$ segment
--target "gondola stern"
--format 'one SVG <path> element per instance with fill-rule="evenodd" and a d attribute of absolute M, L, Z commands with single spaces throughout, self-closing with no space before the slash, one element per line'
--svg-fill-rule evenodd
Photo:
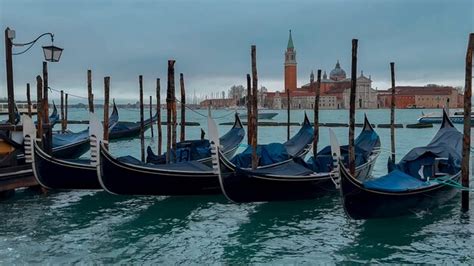
<path fill-rule="evenodd" d="M 242 128 L 243 130 L 243 125 L 239 116 L 237 112 L 235 114 L 235 121 L 233 127 L 234 128 Z"/>
<path fill-rule="evenodd" d="M 305 126 L 310 126 L 311 124 L 307 115 L 306 110 L 304 113 L 304 120 L 302 125 Z"/>
<path fill-rule="evenodd" d="M 448 114 L 446 109 L 443 109 L 443 120 L 440 128 L 442 129 L 443 128 L 450 128 L 448 127 L 454 128 L 454 126 L 452 122 L 449 117 L 449 114 Z"/>
<path fill-rule="evenodd" d="M 97 176 L 100 186 L 107 192 L 111 194 L 118 195 L 118 194 L 110 190 L 106 183 L 104 178 L 103 163 L 106 160 L 108 160 L 109 154 L 107 149 L 105 145 L 106 144 L 101 141 L 99 143 L 99 154 L 97 158 L 97 164 L 96 166 Z"/>
<path fill-rule="evenodd" d="M 31 158 L 32 156 L 31 164 L 34 177 L 38 184 L 43 187 L 47 189 L 52 189 L 52 188 L 46 185 L 41 175 L 41 171 L 40 171 L 38 162 L 41 160 L 42 161 L 47 161 L 50 156 L 45 153 L 38 144 L 36 139 L 32 139 L 32 153 Z"/>
<path fill-rule="evenodd" d="M 363 130 L 371 131 L 375 131 L 373 127 L 368 118 L 366 113 L 364 113 L 364 123 Z"/>

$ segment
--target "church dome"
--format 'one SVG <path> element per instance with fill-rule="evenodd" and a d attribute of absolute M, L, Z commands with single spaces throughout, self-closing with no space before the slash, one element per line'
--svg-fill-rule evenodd
<path fill-rule="evenodd" d="M 340 67 L 340 64 L 338 60 L 335 67 L 330 73 L 330 79 L 335 80 L 341 80 L 346 79 L 346 74 L 344 70 Z"/>

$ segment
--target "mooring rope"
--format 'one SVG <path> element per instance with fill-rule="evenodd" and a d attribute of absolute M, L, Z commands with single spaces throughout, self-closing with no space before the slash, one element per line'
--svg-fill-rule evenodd
<path fill-rule="evenodd" d="M 188 108 L 186 109 L 190 110 L 195 113 L 205 118 L 208 118 L 208 116 L 200 113 L 200 112 L 197 111 L 190 107 L 186 104 L 184 104 L 185 108 Z M 217 117 L 211 117 L 214 119 L 221 119 L 226 117 L 230 115 L 235 113 L 235 111 L 230 111 L 230 112 L 224 115 Z M 182 104 L 178 99 L 174 99 L 179 103 Z"/>
<path fill-rule="evenodd" d="M 460 183 L 451 179 L 447 176 L 445 177 L 439 177 L 433 180 L 445 185 L 447 185 L 453 187 L 462 191 L 473 191 L 474 193 L 474 188 L 465 187 Z"/>
<path fill-rule="evenodd" d="M 72 97 L 81 98 L 79 99 L 84 99 L 88 100 L 88 97 L 81 96 L 69 93 L 68 93 L 63 90 L 63 93 L 67 94 Z M 54 88 L 49 87 L 47 88 L 51 91 L 54 91 L 60 93 L 61 93 L 61 90 L 54 89 Z"/>

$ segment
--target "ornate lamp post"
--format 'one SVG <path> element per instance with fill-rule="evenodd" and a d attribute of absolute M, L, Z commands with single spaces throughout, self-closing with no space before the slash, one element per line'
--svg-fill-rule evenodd
<path fill-rule="evenodd" d="M 6 63 L 6 72 L 7 86 L 8 102 L 9 122 L 13 125 L 15 120 L 14 111 L 14 94 L 13 71 L 13 55 L 19 55 L 27 52 L 41 37 L 46 36 L 51 36 L 51 46 L 42 46 L 44 55 L 46 61 L 53 62 L 59 62 L 63 49 L 53 45 L 54 39 L 54 35 L 51 33 L 45 33 L 38 36 L 37 38 L 30 42 L 24 43 L 13 43 L 13 39 L 15 39 L 15 31 L 7 27 L 5 30 L 5 41 Z M 13 46 L 19 47 L 28 46 L 23 52 L 13 53 Z"/>

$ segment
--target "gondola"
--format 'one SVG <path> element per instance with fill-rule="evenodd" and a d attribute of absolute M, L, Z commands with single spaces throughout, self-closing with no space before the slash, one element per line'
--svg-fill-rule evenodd
<path fill-rule="evenodd" d="M 317 153 L 316 160 L 312 157 L 306 162 L 302 159 L 297 157 L 292 160 L 268 168 L 252 170 L 236 166 L 224 156 L 221 155 L 220 151 L 215 154 L 219 156 L 215 160 L 219 160 L 219 177 L 222 190 L 225 196 L 230 200 L 236 203 L 270 201 L 299 200 L 316 198 L 338 190 L 335 185 L 338 181 L 334 179 L 333 166 L 333 161 L 331 151 L 331 147 L 327 146 Z M 371 173 L 376 160 L 380 152 L 380 140 L 378 134 L 376 133 L 366 117 L 363 129 L 355 141 L 356 147 L 357 163 L 356 168 L 357 178 L 364 179 L 368 177 Z M 347 164 L 347 145 L 343 150 L 342 154 Z"/>
<path fill-rule="evenodd" d="M 54 156 L 49 155 L 43 151 L 36 141 L 32 141 L 33 149 L 32 165 L 35 177 L 38 183 L 44 187 L 50 189 L 100 189 L 100 185 L 97 179 L 96 169 L 97 147 L 98 140 L 101 140 L 103 133 L 103 127 L 94 115 L 90 114 L 90 123 L 88 131 L 90 135 L 91 159 L 59 159 Z"/>
<path fill-rule="evenodd" d="M 447 114 L 444 112 L 442 125 L 437 133 L 427 146 L 414 148 L 405 155 L 398 164 L 388 163 L 389 174 L 362 182 L 352 176 L 344 166 L 340 164 L 340 172 L 341 182 L 340 189 L 343 200 L 343 205 L 346 212 L 352 219 L 365 219 L 390 217 L 406 215 L 432 208 L 444 203 L 454 197 L 459 190 L 452 185 L 458 183 L 461 175 L 460 163 L 462 159 L 462 141 L 463 135 L 454 127 Z"/>
<path fill-rule="evenodd" d="M 139 122 L 135 122 L 119 121 L 112 129 L 109 134 L 109 140 L 113 140 L 127 138 L 131 138 L 135 137 L 139 135 L 141 130 L 141 123 Z M 144 126 L 145 130 L 150 127 L 153 122 L 157 121 L 158 114 L 155 114 L 153 117 L 148 119 L 144 120 Z"/>
<path fill-rule="evenodd" d="M 172 150 L 171 153 L 171 157 L 175 157 L 174 162 L 196 161 L 211 166 L 211 157 L 209 140 L 205 139 L 199 140 L 190 140 L 177 143 L 177 147 L 176 151 Z M 228 157 L 233 157 L 244 136 L 244 130 L 239 116 L 236 114 L 233 126 L 230 131 L 220 138 L 222 145 L 226 149 L 222 152 Z M 154 164 L 166 164 L 166 153 L 162 155 L 155 155 L 149 146 L 147 149 L 147 155 L 146 162 Z"/>
<path fill-rule="evenodd" d="M 96 148 L 103 134 L 100 123 L 94 115 L 91 115 L 90 120 L 91 150 L 91 160 L 87 159 L 64 160 L 56 158 L 47 154 L 34 141 L 33 166 L 35 170 L 35 175 L 39 183 L 43 186 L 50 189 L 101 189 L 97 176 L 96 164 L 97 165 L 96 159 L 97 155 Z M 228 150 L 229 154 L 233 152 L 238 146 L 243 136 L 243 130 L 239 119 L 231 131 L 221 138 L 231 142 L 229 134 L 241 136 L 237 143 L 233 144 L 232 148 Z"/>
<path fill-rule="evenodd" d="M 44 187 L 51 189 L 99 189 L 101 188 L 97 178 L 96 166 L 97 162 L 97 151 L 98 143 L 101 139 L 103 135 L 103 127 L 94 114 L 90 114 L 89 123 L 89 129 L 85 130 L 88 135 L 86 139 L 90 141 L 91 155 L 91 159 L 71 159 L 58 158 L 53 151 L 53 156 L 49 155 L 43 151 L 36 141 L 33 141 L 33 167 L 36 180 Z M 118 121 L 118 112 L 114 103 L 113 111 L 109 119 L 109 130 L 111 130 Z M 86 145 L 89 149 L 89 144 Z"/>
<path fill-rule="evenodd" d="M 53 127 L 60 119 L 59 114 L 56 106 L 53 100 L 53 111 L 49 116 L 49 122 Z M 18 111 L 18 115 L 19 117 L 19 113 Z M 37 123 L 36 121 L 35 124 Z"/>
<path fill-rule="evenodd" d="M 208 158 L 203 158 L 197 161 L 184 161 L 168 164 L 160 164 L 144 163 L 130 156 L 126 156 L 117 158 L 113 157 L 101 143 L 99 154 L 98 176 L 101 186 L 107 191 L 114 194 L 131 195 L 192 195 L 215 194 L 220 192 L 217 176 L 212 172 L 212 168 L 204 163 L 210 159 L 210 153 Z M 220 140 L 230 146 L 223 147 L 224 152 L 229 156 L 233 154 L 240 144 L 244 137 L 245 133 L 239 118 L 236 114 L 234 125 Z"/>
<path fill-rule="evenodd" d="M 99 179 L 103 188 L 109 192 L 116 194 L 135 195 L 188 195 L 221 194 L 218 177 L 212 168 L 201 162 L 193 161 L 186 161 L 177 163 L 160 165 L 145 164 L 134 158 L 129 156 L 120 158 L 114 158 L 101 144 L 100 151 L 100 163 L 98 167 Z M 296 145 L 296 143 L 305 143 L 307 134 L 297 134 L 302 140 L 293 139 L 295 146 L 300 146 L 302 150 L 308 148 L 304 145 Z M 243 139 L 244 132 L 242 128 L 241 134 L 237 143 Z M 308 130 L 305 123 L 300 131 Z M 294 150 L 295 155 L 303 152 Z M 223 138 L 215 137 L 222 142 Z M 227 150 L 226 146 L 221 149 Z"/>
<path fill-rule="evenodd" d="M 293 158 L 304 157 L 311 149 L 314 136 L 314 131 L 305 112 L 304 116 L 304 120 L 299 131 L 294 136 L 284 143 L 274 143 L 258 145 L 256 151 L 258 159 L 258 166 L 266 166 L 266 168 L 281 164 L 293 160 Z M 242 152 L 238 154 L 229 161 L 234 165 L 241 168 L 250 168 L 251 166 L 253 147 L 249 146 Z"/>
<path fill-rule="evenodd" d="M 13 151 L 5 156 L 0 163 L 0 178 L 28 178 L 33 176 L 32 163 L 32 153 L 33 143 L 30 136 L 36 136 L 36 128 L 33 121 L 28 116 L 23 116 L 23 128 L 21 144 L 11 139 L 6 132 L 0 132 L 0 138 L 13 147 Z M 70 158 L 76 158 L 80 156 L 89 149 L 89 142 L 88 129 L 77 133 L 67 132 L 63 133 L 59 132 L 55 132 L 52 136 L 53 148 L 52 146 L 53 156 L 49 158 L 59 158 L 63 157 Z M 109 119 L 110 128 L 114 126 L 118 120 L 118 112 L 114 103 L 114 109 Z M 80 162 L 80 160 L 68 159 L 61 159 L 64 161 L 69 161 Z M 57 111 L 53 111 L 50 120 L 57 115 Z M 95 172 L 95 167 L 90 168 Z M 50 174 L 57 172 L 49 171 Z"/>

